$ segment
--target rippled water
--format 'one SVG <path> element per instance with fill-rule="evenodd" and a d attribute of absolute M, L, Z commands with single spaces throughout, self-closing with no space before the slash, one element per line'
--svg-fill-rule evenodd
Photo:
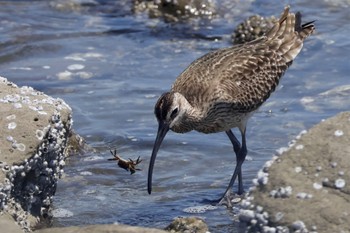
<path fill-rule="evenodd" d="M 217 0 L 219 14 L 212 20 L 196 20 L 169 25 L 160 19 L 149 19 L 147 14 L 132 14 L 130 1 L 120 1 L 97 1 L 97 5 L 81 1 L 0 1 L 0 75 L 20 85 L 29 85 L 50 95 L 64 99 L 73 108 L 74 130 L 84 138 L 97 151 L 69 158 L 65 169 L 66 175 L 60 180 L 54 201 L 55 213 L 54 225 L 63 226 L 118 222 L 126 224 L 164 228 L 175 216 L 196 215 L 206 219 L 212 232 L 233 232 L 237 230 L 234 212 L 221 207 L 201 213 L 187 214 L 188 210 L 200 211 L 204 208 L 191 208 L 205 205 L 204 199 L 217 199 L 224 191 L 232 173 L 235 163 L 232 147 L 225 134 L 204 135 L 194 132 L 183 135 L 168 133 L 158 155 L 154 172 L 154 191 L 150 197 L 146 191 L 146 179 L 149 159 L 157 128 L 157 123 L 153 113 L 154 104 L 160 94 L 168 89 L 177 76 L 190 62 L 209 51 L 230 45 L 230 35 L 235 26 L 245 18 L 256 13 L 266 16 L 279 15 L 285 5 L 289 3 L 293 11 L 300 10 L 306 21 L 316 20 L 317 33 L 307 40 L 305 47 L 285 76 L 276 92 L 250 121 L 247 129 L 248 159 L 243 166 L 245 189 L 249 187 L 256 173 L 278 148 L 284 146 L 303 129 L 307 129 L 320 121 L 341 111 L 349 110 L 350 83 L 349 79 L 350 29 L 349 1 L 280 1 L 259 1 L 234 4 Z M 116 148 L 123 158 L 142 158 L 141 171 L 131 175 L 106 159 L 111 157 L 109 148 Z"/>

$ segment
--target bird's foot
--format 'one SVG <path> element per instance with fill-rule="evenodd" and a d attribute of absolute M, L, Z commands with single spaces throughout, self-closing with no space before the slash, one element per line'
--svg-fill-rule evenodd
<path fill-rule="evenodd" d="M 222 197 L 220 201 L 219 200 L 218 205 L 224 205 L 228 208 L 232 208 L 233 206 L 234 205 L 240 203 L 242 199 L 244 194 L 238 195 L 240 194 L 233 193 L 229 191 L 229 192 L 226 193 L 224 197 Z"/>
<path fill-rule="evenodd" d="M 227 208 L 231 208 L 235 205 L 241 202 L 243 198 L 246 193 L 238 194 L 231 191 L 228 191 L 222 198 L 218 199 L 204 199 L 202 202 L 202 203 L 216 206 L 221 205 L 223 205 L 227 207 Z"/>

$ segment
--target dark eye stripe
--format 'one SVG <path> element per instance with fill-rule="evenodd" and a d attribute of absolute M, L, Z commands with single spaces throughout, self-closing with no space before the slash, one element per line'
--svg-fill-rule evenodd
<path fill-rule="evenodd" d="M 172 112 L 170 117 L 173 119 L 174 117 L 175 119 L 175 115 L 176 116 L 178 112 L 178 108 L 175 108 Z"/>

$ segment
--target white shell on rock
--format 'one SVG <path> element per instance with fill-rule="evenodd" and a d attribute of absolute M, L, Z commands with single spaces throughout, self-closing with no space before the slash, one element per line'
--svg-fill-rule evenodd
<path fill-rule="evenodd" d="M 13 148 L 18 150 L 21 151 L 25 151 L 26 147 L 23 143 L 18 143 L 14 142 L 12 145 Z"/>
<path fill-rule="evenodd" d="M 14 122 L 10 122 L 8 125 L 8 129 L 10 129 L 11 130 L 16 128 L 17 124 Z"/>
<path fill-rule="evenodd" d="M 15 120 L 16 119 L 16 115 L 14 114 L 10 115 L 5 118 L 8 120 Z"/>
<path fill-rule="evenodd" d="M 319 190 L 323 188 L 323 185 L 315 182 L 313 185 L 314 189 Z"/>
<path fill-rule="evenodd" d="M 14 103 L 13 107 L 14 105 L 14 109 L 15 107 L 17 109 L 22 108 L 22 104 L 20 103 Z"/>
<path fill-rule="evenodd" d="M 344 179 L 339 178 L 339 180 L 338 178 L 335 182 L 335 187 L 339 189 L 344 188 L 346 183 Z"/>
<path fill-rule="evenodd" d="M 305 229 L 306 228 L 304 222 L 303 222 L 299 220 L 298 220 L 294 222 L 293 221 L 292 228 L 297 231 L 301 231 Z"/>
<path fill-rule="evenodd" d="M 336 130 L 334 133 L 335 136 L 340 137 L 338 136 L 343 136 L 344 132 L 341 130 Z"/>
<path fill-rule="evenodd" d="M 44 132 L 43 131 L 38 129 L 37 131 L 36 129 L 36 136 L 38 140 L 42 140 L 44 136 Z"/>
<path fill-rule="evenodd" d="M 243 209 L 241 210 L 240 211 L 239 216 L 239 220 L 243 222 L 250 222 L 251 220 L 255 218 L 255 212 L 253 210 L 249 210 Z"/>
<path fill-rule="evenodd" d="M 295 171 L 296 173 L 300 173 L 302 170 L 302 168 L 298 166 L 299 167 L 295 167 Z"/>

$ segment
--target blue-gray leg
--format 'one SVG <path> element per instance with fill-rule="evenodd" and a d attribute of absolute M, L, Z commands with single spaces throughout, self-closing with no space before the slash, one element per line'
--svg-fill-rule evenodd
<path fill-rule="evenodd" d="M 241 168 L 243 163 L 245 160 L 247 153 L 246 141 L 245 132 L 245 127 L 244 130 L 241 130 L 242 140 L 242 146 L 231 130 L 227 131 L 226 132 L 230 140 L 233 145 L 233 148 L 235 152 L 236 156 L 236 161 L 237 161 L 235 169 L 230 181 L 230 182 L 226 190 L 222 199 L 224 199 L 226 195 L 232 187 L 238 175 L 238 183 L 239 181 L 238 188 L 238 195 L 243 194 L 244 191 L 242 177 L 242 172 Z"/>
<path fill-rule="evenodd" d="M 241 145 L 239 141 L 233 133 L 232 130 L 228 130 L 230 131 L 226 131 L 226 133 L 230 140 L 233 146 L 233 149 L 236 155 L 236 164 L 238 164 L 239 157 L 239 153 L 241 149 Z M 242 172 L 240 169 L 240 172 L 238 174 L 238 194 L 244 193 L 243 192 L 243 187 L 242 176 Z"/>

